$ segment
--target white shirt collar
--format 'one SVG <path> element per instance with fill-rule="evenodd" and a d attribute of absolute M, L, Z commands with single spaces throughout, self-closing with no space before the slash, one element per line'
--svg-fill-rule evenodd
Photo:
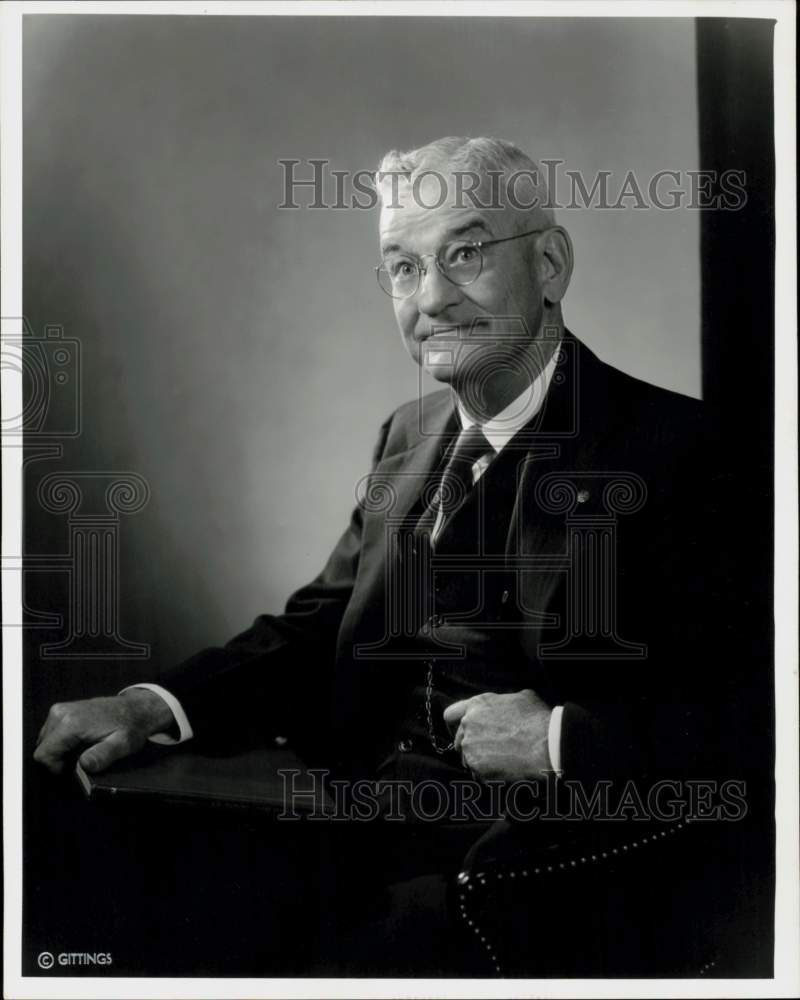
<path fill-rule="evenodd" d="M 543 405 L 558 358 L 559 349 L 557 346 L 545 367 L 522 393 L 498 414 L 481 425 L 484 435 L 497 453 L 537 414 Z M 468 429 L 477 423 L 463 408 L 460 402 L 457 402 L 457 409 L 462 429 Z"/>

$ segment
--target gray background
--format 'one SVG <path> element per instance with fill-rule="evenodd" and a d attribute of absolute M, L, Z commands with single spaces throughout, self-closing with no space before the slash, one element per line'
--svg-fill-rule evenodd
<path fill-rule="evenodd" d="M 27 16 L 24 29 L 24 293 L 26 314 L 36 333 L 52 322 L 82 342 L 83 435 L 67 443 L 62 461 L 32 466 L 29 485 L 51 470 L 133 470 L 147 478 L 153 494 L 145 511 L 123 521 L 122 626 L 125 637 L 153 644 L 150 663 L 47 666 L 48 692 L 77 695 L 137 677 L 145 679 L 201 646 L 227 639 L 263 610 L 280 610 L 289 591 L 315 574 L 344 525 L 379 424 L 392 408 L 417 392 L 418 376 L 400 344 L 389 301 L 374 284 L 377 214 L 363 211 L 281 211 L 281 158 L 328 157 L 336 170 L 373 169 L 386 148 L 408 148 L 444 134 L 489 134 L 511 139 L 538 158 L 558 157 L 583 173 L 635 171 L 646 180 L 658 170 L 698 168 L 694 25 L 690 20 L 262 18 Z M 565 303 L 565 321 L 600 357 L 641 378 L 694 395 L 700 395 L 699 217 L 695 211 L 626 211 L 562 212 L 576 248 L 576 273 Z M 65 547 L 66 522 L 38 511 L 31 497 L 28 510 L 29 545 L 42 551 Z"/>

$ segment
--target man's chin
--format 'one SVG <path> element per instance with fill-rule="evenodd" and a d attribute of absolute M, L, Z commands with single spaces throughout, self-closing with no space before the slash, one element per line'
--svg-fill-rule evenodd
<path fill-rule="evenodd" d="M 422 367 L 433 379 L 444 384 L 452 385 L 454 381 L 454 372 L 452 366 L 440 365 L 431 366 L 426 364 Z"/>

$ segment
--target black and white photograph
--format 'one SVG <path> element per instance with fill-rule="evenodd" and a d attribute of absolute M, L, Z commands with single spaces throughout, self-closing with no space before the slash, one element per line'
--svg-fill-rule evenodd
<path fill-rule="evenodd" d="M 3 14 L 2 321 L 5 997 L 22 998 L 370 996 L 796 996 L 799 986 L 794 4 L 777 3 L 8 4 Z"/>

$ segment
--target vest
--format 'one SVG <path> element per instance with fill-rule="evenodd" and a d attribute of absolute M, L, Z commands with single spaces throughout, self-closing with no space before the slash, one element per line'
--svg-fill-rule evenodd
<path fill-rule="evenodd" d="M 381 777 L 394 779 L 432 777 L 468 777 L 455 751 L 437 752 L 452 741 L 441 714 L 449 704 L 484 692 L 507 693 L 530 686 L 530 666 L 519 645 L 517 600 L 514 593 L 515 575 L 504 568 L 504 554 L 516 494 L 517 466 L 526 453 L 507 446 L 493 461 L 462 504 L 445 522 L 432 552 L 426 535 L 416 535 L 414 529 L 424 506 L 422 499 L 409 513 L 398 546 L 404 560 L 402 593 L 408 597 L 409 611 L 417 615 L 397 644 L 397 660 L 385 668 L 399 671 L 397 701 L 386 718 L 387 743 L 381 749 L 377 770 Z"/>

